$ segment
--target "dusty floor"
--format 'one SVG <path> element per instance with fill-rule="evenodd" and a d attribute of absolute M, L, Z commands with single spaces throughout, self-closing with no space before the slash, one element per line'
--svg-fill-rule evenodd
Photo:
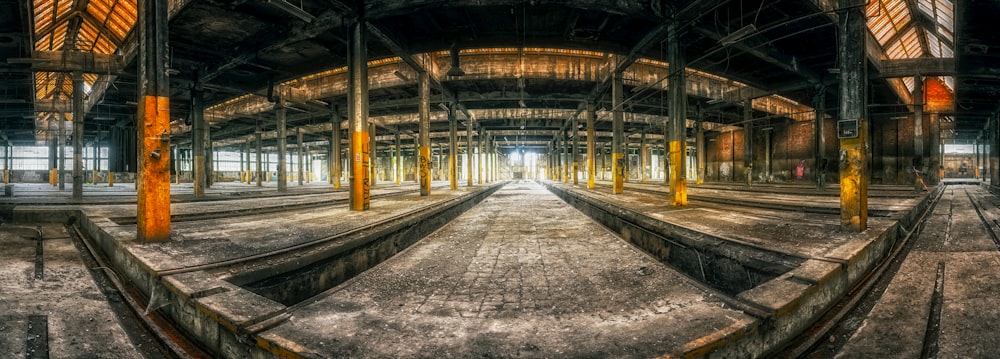
<path fill-rule="evenodd" d="M 1000 358 L 1000 347 L 995 342 L 1000 329 L 1000 254 L 972 203 L 979 204 L 985 218 L 991 223 L 1000 216 L 997 206 L 1000 201 L 979 186 L 948 186 L 909 253 L 882 293 L 877 293 L 868 313 L 852 316 L 820 347 L 810 354 L 809 358 Z"/>
<path fill-rule="evenodd" d="M 7 224 L 0 226 L 0 308 L 0 358 L 39 358 L 47 349 L 50 358 L 137 358 L 143 356 L 133 346 L 102 293 L 95 284 L 72 241 L 62 225 L 48 224 L 41 227 L 43 233 L 42 272 L 36 274 L 36 254 L 37 236 L 34 226 L 18 226 Z M 38 334 L 47 335 L 47 342 L 42 339 Z"/>
<path fill-rule="evenodd" d="M 510 184 L 442 229 L 397 256 L 341 286 L 318 301 L 293 312 L 292 320 L 262 334 L 266 340 L 295 342 L 300 350 L 328 357 L 650 357 L 670 353 L 686 343 L 747 318 L 746 314 L 722 307 L 722 303 L 683 277 L 615 236 L 533 182 Z"/>

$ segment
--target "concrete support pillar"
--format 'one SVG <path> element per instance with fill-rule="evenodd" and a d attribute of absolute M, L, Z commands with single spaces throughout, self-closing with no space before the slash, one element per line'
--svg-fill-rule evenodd
<path fill-rule="evenodd" d="M 840 8 L 848 9 L 839 18 L 839 62 L 841 71 L 840 76 L 840 119 L 845 125 L 837 128 L 857 127 L 853 134 L 838 133 L 840 140 L 840 179 L 841 227 L 846 230 L 861 232 L 867 229 L 869 173 L 867 167 L 868 141 L 867 96 L 867 74 L 865 50 L 865 36 L 868 30 L 863 7 L 864 0 L 839 0 Z"/>
<path fill-rule="evenodd" d="M 743 128 L 744 160 L 743 158 L 745 182 L 747 186 L 752 186 L 753 171 L 753 142 L 752 105 L 752 100 L 746 100 L 744 103 L 743 113 L 744 115 L 743 119 L 744 123 Z"/>
<path fill-rule="evenodd" d="M 85 116 L 84 111 L 83 97 L 84 89 L 83 74 L 77 71 L 73 76 L 73 143 L 74 149 L 72 198 L 76 200 L 82 199 L 84 179 L 83 164 L 83 143 L 84 121 Z M 167 180 L 169 184 L 169 168 Z M 169 145 L 166 150 L 169 151 Z"/>
<path fill-rule="evenodd" d="M 448 110 L 449 132 L 449 175 L 450 189 L 455 191 L 458 187 L 457 149 L 457 121 L 455 115 L 455 106 L 453 103 Z"/>
<path fill-rule="evenodd" d="M 697 173 L 696 184 L 702 184 L 704 183 L 706 168 L 706 151 L 704 131 L 703 120 L 703 114 L 700 106 L 697 111 L 696 132 L 696 145 L 697 167 Z"/>
<path fill-rule="evenodd" d="M 596 163 L 595 159 L 596 151 L 596 137 L 595 122 L 596 114 L 594 111 L 594 105 L 591 103 L 586 103 L 585 115 L 587 130 L 587 188 L 592 190 L 595 186 L 595 179 Z"/>
<path fill-rule="evenodd" d="M 205 146 L 205 129 L 207 125 L 204 114 L 205 106 L 203 100 L 202 81 L 201 83 L 196 70 L 193 85 L 190 92 L 190 114 L 192 126 L 191 134 L 192 138 L 193 166 L 193 188 L 195 197 L 203 197 L 205 193 L 205 189 L 207 181 Z"/>
<path fill-rule="evenodd" d="M 296 134 L 297 154 L 297 181 L 299 186 L 302 186 L 304 184 L 305 170 L 303 136 L 300 126 L 295 129 Z"/>
<path fill-rule="evenodd" d="M 137 192 L 137 241 L 141 243 L 164 241 L 170 239 L 170 131 L 169 102 L 170 86 L 167 71 L 167 49 L 168 39 L 167 0 L 138 0 L 138 19 L 136 25 L 139 40 L 138 61 L 138 120 L 137 127 L 139 142 Z"/>
<path fill-rule="evenodd" d="M 668 46 L 668 59 L 670 75 L 668 79 L 670 133 L 670 164 L 671 174 L 670 182 L 671 206 L 687 206 L 686 177 L 686 118 L 687 114 L 686 58 L 684 54 L 685 45 L 681 42 L 683 37 L 680 31 L 680 24 L 674 22 L 669 25 Z"/>
<path fill-rule="evenodd" d="M 624 178 L 626 174 L 625 162 L 625 158 L 623 150 L 624 134 L 624 116 L 623 107 L 624 97 L 622 73 L 617 72 L 613 74 L 612 86 L 613 120 L 611 164 L 612 168 L 612 194 L 619 194 L 623 192 L 624 184 Z"/>
<path fill-rule="evenodd" d="M 276 104 L 277 130 L 277 148 L 278 152 L 277 173 L 277 188 L 279 192 L 287 192 L 287 118 L 287 109 L 285 108 L 284 99 L 279 98 Z"/>
<path fill-rule="evenodd" d="M 815 147 L 814 151 L 815 169 L 816 184 L 817 188 L 821 189 L 825 187 L 827 161 L 825 151 L 826 146 L 825 125 L 825 87 L 821 86 L 814 100 L 815 117 L 814 120 L 814 139 Z"/>
<path fill-rule="evenodd" d="M 561 133 L 561 140 L 562 144 L 561 148 L 562 152 L 561 153 L 562 171 L 561 174 L 563 183 L 569 183 L 571 166 L 570 153 L 569 130 L 567 129 Z"/>
<path fill-rule="evenodd" d="M 262 151 L 262 132 L 259 124 L 257 124 L 254 135 L 255 139 L 254 140 L 256 148 L 256 183 L 257 187 L 262 187 L 263 176 Z"/>
<path fill-rule="evenodd" d="M 349 30 L 348 63 L 348 107 L 351 136 L 350 159 L 352 163 L 350 175 L 351 187 L 350 198 L 351 210 L 368 210 L 370 206 L 370 191 L 371 181 L 369 172 L 370 164 L 370 141 L 367 127 L 369 107 L 368 98 L 367 53 L 365 22 L 362 18 L 350 23 Z"/>
<path fill-rule="evenodd" d="M 419 73 L 419 87 L 418 91 L 419 95 L 419 164 L 420 196 L 426 196 L 430 195 L 431 185 L 431 172 L 430 123 L 429 107 L 430 97 L 430 87 L 429 74 L 425 71 Z"/>

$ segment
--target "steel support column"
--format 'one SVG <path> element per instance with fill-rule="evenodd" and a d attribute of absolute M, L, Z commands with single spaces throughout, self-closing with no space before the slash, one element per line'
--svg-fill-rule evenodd
<path fill-rule="evenodd" d="M 72 198 L 76 200 L 82 199 L 84 178 L 83 165 L 83 153 L 84 111 L 83 96 L 84 90 L 83 73 L 77 72 L 73 74 L 73 143 L 74 149 L 73 170 L 72 179 L 73 177 Z M 168 169 L 167 180 L 169 184 L 169 167 Z M 169 145 L 166 150 L 169 151 Z"/>
<path fill-rule="evenodd" d="M 814 101 L 815 114 L 814 123 L 814 137 L 815 147 L 814 151 L 815 167 L 815 176 L 817 188 L 821 189 L 825 187 L 827 161 L 825 151 L 826 146 L 825 125 L 825 88 L 820 87 Z"/>
<path fill-rule="evenodd" d="M 623 151 L 624 131 L 624 117 L 623 106 L 624 98 L 622 73 L 617 72 L 613 74 L 612 85 L 612 91 L 613 121 L 611 165 L 612 167 L 612 194 L 619 194 L 623 192 L 625 171 L 625 159 Z"/>
<path fill-rule="evenodd" d="M 419 87 L 418 91 L 419 95 L 419 169 L 420 191 L 420 196 L 426 196 L 430 195 L 431 180 L 431 172 L 430 123 L 429 106 L 430 100 L 430 85 L 429 74 L 425 71 L 419 73 Z"/>
<path fill-rule="evenodd" d="M 647 134 L 644 129 L 641 133 L 639 152 L 639 158 L 640 182 L 643 183 L 647 182 L 646 166 L 649 165 L 649 159 L 647 156 Z"/>
<path fill-rule="evenodd" d="M 448 109 L 449 133 L 449 175 L 450 189 L 454 190 L 458 188 L 457 149 L 457 121 L 455 117 L 455 109 L 456 105 L 452 104 Z"/>
<path fill-rule="evenodd" d="M 331 119 L 332 125 L 331 140 L 331 173 L 333 188 L 336 189 L 341 189 L 342 164 L 342 160 L 340 115 L 335 111 Z"/>
<path fill-rule="evenodd" d="M 585 117 L 587 129 L 587 188 L 592 190 L 595 186 L 595 179 L 596 163 L 595 159 L 596 149 L 596 140 L 595 119 L 596 115 L 594 111 L 594 105 L 587 102 L 585 110 Z"/>
<path fill-rule="evenodd" d="M 924 118 L 923 110 L 924 104 L 924 97 L 923 90 L 924 84 L 922 76 L 918 75 L 913 77 L 914 83 L 914 89 L 912 93 L 913 103 L 913 124 L 914 128 L 913 145 L 913 156 L 912 164 L 913 168 L 910 172 L 914 177 L 918 176 L 915 170 L 922 171 L 926 175 L 929 170 L 933 170 L 927 167 L 926 158 L 926 154 L 924 148 L 924 132 L 923 128 Z"/>
<path fill-rule="evenodd" d="M 256 183 L 257 187 L 262 187 L 263 175 L 262 152 L 262 132 L 259 124 L 257 124 L 254 135 L 254 139 L 256 148 Z"/>
<path fill-rule="evenodd" d="M 674 22 L 668 26 L 668 59 L 670 75 L 668 79 L 670 135 L 670 194 L 672 198 L 671 206 L 687 206 L 686 175 L 686 118 L 687 114 L 686 73 L 686 59 L 684 53 L 684 46 L 678 23 Z"/>
<path fill-rule="evenodd" d="M 60 191 L 65 190 L 65 177 L 63 174 L 65 167 L 65 158 L 66 132 L 65 130 L 66 116 L 63 112 L 58 117 L 57 151 L 57 170 L 55 171 L 57 186 Z"/>
<path fill-rule="evenodd" d="M 484 142 L 485 132 L 481 128 L 477 136 L 478 147 L 477 163 L 478 179 L 478 183 L 483 185 L 484 181 L 484 161 L 485 157 L 484 150 L 485 152 Z"/>
<path fill-rule="evenodd" d="M 364 19 L 358 19 L 350 24 L 349 29 L 348 64 L 348 107 L 351 136 L 350 159 L 352 163 L 350 175 L 351 187 L 350 194 L 351 210 L 368 210 L 370 206 L 370 191 L 371 181 L 369 172 L 370 164 L 370 148 L 367 124 L 368 120 L 368 90 L 366 32 L 366 25 Z"/>
<path fill-rule="evenodd" d="M 303 186 L 304 182 L 305 169 L 303 140 L 303 135 L 301 131 L 301 127 L 297 127 L 295 130 L 296 134 L 297 148 L 297 181 L 299 186 Z"/>
<path fill-rule="evenodd" d="M 279 192 L 287 192 L 287 117 L 287 111 L 283 98 L 279 98 L 275 105 L 276 109 L 277 127 L 277 148 L 278 152 L 277 173 L 277 188 Z"/>
<path fill-rule="evenodd" d="M 170 90 L 167 69 L 168 54 L 167 49 L 168 39 L 167 0 L 138 0 L 138 19 L 136 25 L 139 40 L 138 61 L 138 92 L 140 96 L 138 103 L 138 120 L 137 129 L 139 140 L 137 192 L 137 241 L 141 243 L 163 241 L 170 239 L 170 136 L 169 98 Z"/>
<path fill-rule="evenodd" d="M 751 186 L 752 184 L 753 168 L 753 133 L 752 116 L 753 112 L 752 104 L 752 100 L 749 99 L 744 102 L 743 114 L 744 128 L 743 132 L 744 156 L 743 162 L 744 166 L 744 172 L 746 185 Z"/>
<path fill-rule="evenodd" d="M 572 177 L 574 186 L 579 184 L 578 174 L 579 170 L 579 162 L 578 158 L 579 150 L 579 141 L 578 121 L 576 116 L 574 116 L 572 121 L 573 133 L 573 139 L 571 155 L 572 167 Z"/>
<path fill-rule="evenodd" d="M 466 153 L 467 186 L 469 187 L 473 186 L 473 142 L 472 137 L 473 139 L 472 119 L 467 117 L 466 122 L 467 137 L 466 142 L 467 146 Z"/>
<path fill-rule="evenodd" d="M 403 175 L 402 170 L 402 166 L 403 158 L 402 160 L 401 140 L 399 131 L 398 130 L 394 133 L 395 147 L 395 162 L 394 164 L 395 182 L 397 185 L 401 184 Z"/>
<path fill-rule="evenodd" d="M 695 133 L 696 133 L 696 145 L 697 167 L 697 173 L 696 184 L 700 185 L 704 183 L 706 168 L 706 148 L 703 121 L 703 113 L 700 107 L 697 110 L 697 117 Z"/>
<path fill-rule="evenodd" d="M 869 176 L 867 165 L 868 120 L 866 116 L 867 104 L 867 74 L 865 50 L 865 36 L 868 31 L 864 9 L 858 6 L 865 4 L 863 0 L 839 0 L 841 8 L 847 9 L 839 18 L 839 30 L 840 97 L 840 107 L 841 121 L 856 121 L 856 131 L 853 137 L 839 132 L 840 142 L 840 160 L 839 167 L 840 179 L 841 227 L 846 230 L 861 232 L 867 229 Z"/>
<path fill-rule="evenodd" d="M 192 130 L 191 134 L 192 138 L 193 166 L 193 185 L 195 197 L 204 197 L 207 178 L 206 173 L 205 138 L 205 129 L 207 126 L 204 114 L 205 108 L 203 100 L 203 91 L 202 84 L 196 71 L 194 80 L 190 92 L 190 114 L 192 125 Z"/>

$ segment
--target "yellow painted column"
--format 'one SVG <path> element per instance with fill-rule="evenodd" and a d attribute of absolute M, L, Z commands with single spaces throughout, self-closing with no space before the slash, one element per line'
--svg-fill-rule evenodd
<path fill-rule="evenodd" d="M 351 164 L 350 181 L 350 209 L 358 211 L 369 210 L 370 204 L 370 137 L 368 130 L 368 90 L 366 34 L 366 26 L 363 20 L 357 19 L 349 25 L 348 68 L 348 107 L 351 136 L 350 159 Z"/>
<path fill-rule="evenodd" d="M 626 173 L 625 158 L 622 147 L 624 139 L 624 113 L 622 107 L 624 99 L 622 76 L 621 72 L 616 72 L 613 76 L 612 92 L 613 110 L 613 129 L 612 152 L 611 156 L 612 164 L 612 194 L 619 194 L 623 192 Z"/>
<path fill-rule="evenodd" d="M 418 108 L 419 116 L 419 132 L 418 136 L 419 148 L 419 170 L 420 196 L 430 196 L 432 175 L 431 170 L 430 124 L 429 110 L 430 92 L 430 87 L 429 74 L 425 71 L 419 74 L 419 104 Z"/>
<path fill-rule="evenodd" d="M 108 187 L 113 187 L 114 185 L 114 181 L 115 175 L 114 177 L 114 172 L 109 171 L 108 183 Z"/>
<path fill-rule="evenodd" d="M 594 127 L 595 119 L 596 115 L 594 111 L 594 105 L 591 103 L 587 103 L 585 111 L 587 131 L 587 188 L 592 189 L 595 187 L 596 165 L 595 157 L 596 153 L 596 131 Z"/>
<path fill-rule="evenodd" d="M 669 34 L 668 39 L 669 67 L 670 75 L 668 81 L 668 92 L 670 97 L 669 108 L 670 132 L 669 136 L 670 158 L 670 186 L 671 206 L 687 206 L 686 177 L 686 135 L 687 131 L 686 122 L 687 108 L 686 81 L 684 49 L 679 31 L 679 24 L 674 22 L 668 25 Z"/>
<path fill-rule="evenodd" d="M 840 161 L 839 165 L 840 183 L 841 229 L 856 232 L 862 232 L 867 229 L 869 176 L 867 166 L 868 121 L 866 117 L 867 111 L 867 60 L 865 54 L 864 40 L 868 30 L 863 10 L 857 6 L 865 4 L 862 0 L 840 0 L 840 7 L 849 9 L 840 22 L 839 36 L 840 90 L 840 119 L 837 126 L 840 143 Z"/>

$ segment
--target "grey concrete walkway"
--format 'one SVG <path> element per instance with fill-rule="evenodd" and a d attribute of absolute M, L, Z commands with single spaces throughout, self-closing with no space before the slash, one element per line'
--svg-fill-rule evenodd
<path fill-rule="evenodd" d="M 325 357 L 628 357 L 645 358 L 686 350 L 685 345 L 705 336 L 720 335 L 751 320 L 745 313 L 724 307 L 712 294 L 623 241 L 534 182 L 511 183 L 434 234 L 407 250 L 291 313 L 293 318 L 259 335 L 274 346 Z"/>

